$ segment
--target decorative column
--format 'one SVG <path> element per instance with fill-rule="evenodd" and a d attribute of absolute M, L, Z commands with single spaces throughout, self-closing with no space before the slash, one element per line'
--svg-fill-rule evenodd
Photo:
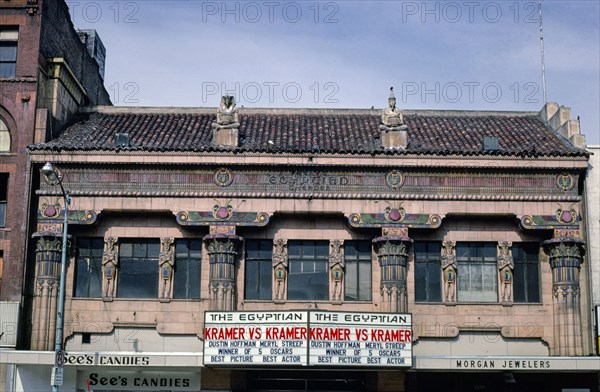
<path fill-rule="evenodd" d="M 159 286 L 158 290 L 159 296 L 161 302 L 169 302 L 173 296 L 173 280 L 174 258 L 174 238 L 161 238 L 160 240 L 159 267 L 160 274 L 159 281 Z"/>
<path fill-rule="evenodd" d="M 285 302 L 287 294 L 287 272 L 288 262 L 287 239 L 278 238 L 274 240 L 272 261 L 275 283 L 273 287 L 273 294 L 274 302 L 279 303 Z"/>
<path fill-rule="evenodd" d="M 457 267 L 455 250 L 456 242 L 452 241 L 443 241 L 442 246 L 441 264 L 444 282 L 443 295 L 443 300 L 446 305 L 456 305 Z"/>
<path fill-rule="evenodd" d="M 554 337 L 555 343 L 551 354 L 559 356 L 575 356 L 583 354 L 582 345 L 582 334 L 580 300 L 580 292 L 579 275 L 584 253 L 584 241 L 576 237 L 558 237 L 543 242 L 545 251 L 549 256 L 549 260 L 552 271 L 553 285 Z"/>
<path fill-rule="evenodd" d="M 341 304 L 344 298 L 344 263 L 343 240 L 332 240 L 330 243 L 329 266 L 330 270 L 330 299 L 332 303 Z"/>
<path fill-rule="evenodd" d="M 234 234 L 217 233 L 208 235 L 203 238 L 205 242 L 210 265 L 209 280 L 209 296 L 212 310 L 235 310 L 235 296 L 236 292 L 235 269 L 235 264 L 238 253 L 238 248 L 244 239 Z"/>
<path fill-rule="evenodd" d="M 383 229 L 383 236 L 375 238 L 372 242 L 375 248 L 381 270 L 381 281 L 380 285 L 381 295 L 381 311 L 393 313 L 404 313 L 408 311 L 408 299 L 407 295 L 406 270 L 408 258 L 408 248 L 413 241 L 407 235 L 408 229 Z"/>
<path fill-rule="evenodd" d="M 62 238 L 54 233 L 50 232 L 37 232 L 32 235 L 37 239 L 36 244 L 36 258 L 35 281 L 33 308 L 33 326 L 31 348 L 33 350 L 46 351 L 52 351 L 54 346 L 57 311 L 57 300 L 61 266 Z"/>

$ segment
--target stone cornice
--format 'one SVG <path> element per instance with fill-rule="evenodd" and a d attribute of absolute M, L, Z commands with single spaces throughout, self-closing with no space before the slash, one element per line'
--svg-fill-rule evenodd
<path fill-rule="evenodd" d="M 343 155 L 283 154 L 245 153 L 243 155 L 205 152 L 201 153 L 178 152 L 106 151 L 75 151 L 53 152 L 41 151 L 29 151 L 32 163 L 41 163 L 51 161 L 56 163 L 91 164 L 129 164 L 136 165 L 141 164 L 164 165 L 210 164 L 235 165 L 296 165 L 334 167 L 363 167 L 367 166 L 402 167 L 460 168 L 471 169 L 481 168 L 558 169 L 563 170 L 570 169 L 585 170 L 588 166 L 588 159 L 584 157 L 557 157 L 527 158 L 492 156 L 488 157 L 452 155 L 446 156 L 421 155 L 409 156 L 370 156 L 349 154 Z"/>

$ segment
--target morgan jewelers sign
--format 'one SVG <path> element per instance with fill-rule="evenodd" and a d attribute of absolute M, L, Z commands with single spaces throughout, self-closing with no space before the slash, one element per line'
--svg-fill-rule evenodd
<path fill-rule="evenodd" d="M 284 311 L 280 312 L 205 312 L 205 328 L 204 365 L 266 365 L 270 364 L 304 366 L 376 366 L 408 367 L 412 366 L 412 336 L 411 314 L 361 313 L 314 311 Z"/>

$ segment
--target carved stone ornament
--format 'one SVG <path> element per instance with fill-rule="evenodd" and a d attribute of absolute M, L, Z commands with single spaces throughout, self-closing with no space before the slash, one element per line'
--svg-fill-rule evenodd
<path fill-rule="evenodd" d="M 507 241 L 503 241 L 498 243 L 498 247 L 497 266 L 499 271 L 507 267 L 511 270 L 514 269 L 514 264 L 512 254 L 512 242 Z"/>
<path fill-rule="evenodd" d="M 556 177 L 556 186 L 560 189 L 564 191 L 568 191 L 574 188 L 575 184 L 575 182 L 573 176 L 567 173 L 562 173 Z"/>
<path fill-rule="evenodd" d="M 279 265 L 282 265 L 287 268 L 288 264 L 288 260 L 287 241 L 286 239 L 279 238 L 275 239 L 273 244 L 274 246 L 272 260 L 273 266 L 275 267 Z"/>
<path fill-rule="evenodd" d="M 337 264 L 343 268 L 344 264 L 344 260 L 343 247 L 343 240 L 331 240 L 330 243 L 329 264 L 330 268 L 334 268 Z"/>
<path fill-rule="evenodd" d="M 222 187 L 226 187 L 230 185 L 233 181 L 233 174 L 229 169 L 225 168 L 219 168 L 215 173 L 214 178 L 215 184 Z"/>
<path fill-rule="evenodd" d="M 212 215 L 215 220 L 230 220 L 233 215 L 234 211 L 234 207 L 230 205 L 230 201 L 228 201 L 224 204 L 220 204 L 217 200 L 217 204 L 213 205 Z"/>
<path fill-rule="evenodd" d="M 62 208 L 58 200 L 58 199 L 52 203 L 45 198 L 41 198 L 40 205 L 40 215 L 44 218 L 54 218 L 59 217 Z"/>
<path fill-rule="evenodd" d="M 397 189 L 401 187 L 404 183 L 405 178 L 403 174 L 400 171 L 396 170 L 392 170 L 386 174 L 386 185 L 391 188 L 393 189 Z"/>
<path fill-rule="evenodd" d="M 381 117 L 381 121 L 380 130 L 387 131 L 405 130 L 409 127 L 403 123 L 403 115 L 400 109 L 396 107 L 396 99 L 393 92 L 393 87 L 391 87 L 389 96 L 388 101 L 389 106 L 383 110 Z"/>
<path fill-rule="evenodd" d="M 116 290 L 118 257 L 117 238 L 115 237 L 105 238 L 104 250 L 102 262 L 102 268 L 103 272 L 102 297 L 110 299 L 116 295 Z"/>
<path fill-rule="evenodd" d="M 118 251 L 116 246 L 118 238 L 114 237 L 105 238 L 104 249 L 102 264 L 105 265 L 109 263 L 118 264 L 118 260 L 117 253 Z"/>
<path fill-rule="evenodd" d="M 457 268 L 455 251 L 454 250 L 456 242 L 452 241 L 442 241 L 442 253 L 441 257 L 442 269 L 447 269 L 445 268 L 451 267 L 455 269 Z"/>
<path fill-rule="evenodd" d="M 226 95 L 221 98 L 220 105 L 217 112 L 217 121 L 211 124 L 214 129 L 235 129 L 240 126 L 238 112 L 236 107 L 235 96 Z"/>
<path fill-rule="evenodd" d="M 158 259 L 160 273 L 159 286 L 159 298 L 162 300 L 168 300 L 172 298 L 173 288 L 173 278 L 174 256 L 174 238 L 160 238 L 160 246 L 159 261 Z"/>
<path fill-rule="evenodd" d="M 172 267 L 174 264 L 174 238 L 161 238 L 160 241 L 159 265 L 160 267 L 164 264 L 170 264 Z"/>

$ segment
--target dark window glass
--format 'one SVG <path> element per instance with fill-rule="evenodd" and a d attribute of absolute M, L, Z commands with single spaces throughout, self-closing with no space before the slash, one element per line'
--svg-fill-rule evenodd
<path fill-rule="evenodd" d="M 288 300 L 328 300 L 329 296 L 328 273 L 329 245 L 328 241 L 288 241 L 288 259 L 289 263 L 288 286 Z"/>
<path fill-rule="evenodd" d="M 102 261 L 104 241 L 103 238 L 78 238 L 78 251 L 75 268 L 75 297 L 98 298 L 102 296 Z"/>
<path fill-rule="evenodd" d="M 173 298 L 178 299 L 200 299 L 200 277 L 202 241 L 198 239 L 178 239 L 175 244 L 175 260 L 173 282 Z"/>
<path fill-rule="evenodd" d="M 5 227 L 6 223 L 7 200 L 8 184 L 8 174 L 3 174 L 3 172 L 0 176 L 0 227 Z"/>
<path fill-rule="evenodd" d="M 272 260 L 273 244 L 272 240 L 264 240 L 248 239 L 246 241 L 245 264 L 245 288 L 244 297 L 248 300 L 272 300 L 272 279 L 273 273 Z"/>
<path fill-rule="evenodd" d="M 0 27 L 0 77 L 16 77 L 16 71 L 17 49 L 18 37 L 18 29 L 15 27 Z"/>
<path fill-rule="evenodd" d="M 117 297 L 124 298 L 157 298 L 158 294 L 158 260 L 160 245 L 158 240 L 150 239 L 137 239 L 135 240 L 124 240 L 119 245 L 119 269 L 117 293 Z"/>
<path fill-rule="evenodd" d="M 497 247 L 496 243 L 462 243 L 458 242 L 456 246 L 456 251 L 458 270 L 458 300 L 466 302 L 498 302 L 497 287 Z"/>
<path fill-rule="evenodd" d="M 348 301 L 370 301 L 372 298 L 372 261 L 371 242 L 367 240 L 365 241 L 344 241 L 344 255 L 345 261 L 344 288 L 345 292 L 344 299 Z"/>
<path fill-rule="evenodd" d="M 414 251 L 415 269 L 415 302 L 441 302 L 442 299 L 441 294 L 442 281 L 441 280 L 441 242 L 415 242 L 413 247 Z"/>
<path fill-rule="evenodd" d="M 540 302 L 539 271 L 539 243 L 513 243 L 512 252 L 514 264 L 513 279 L 513 296 L 514 302 L 523 303 L 534 302 L 532 303 Z"/>

